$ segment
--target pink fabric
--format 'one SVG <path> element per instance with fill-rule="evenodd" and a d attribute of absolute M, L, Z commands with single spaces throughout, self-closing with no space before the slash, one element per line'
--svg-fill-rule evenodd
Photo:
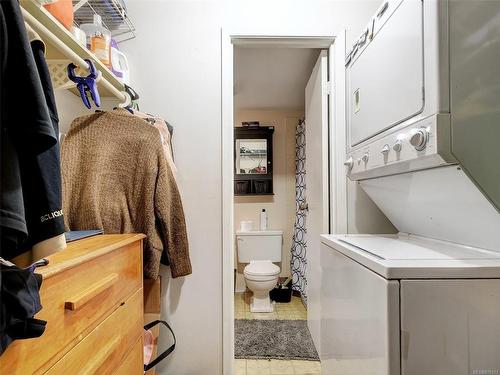
<path fill-rule="evenodd" d="M 157 116 L 153 116 L 136 110 L 133 111 L 134 115 L 140 118 L 147 120 L 152 119 L 155 123 L 147 122 L 159 130 L 162 144 L 166 159 L 170 166 L 175 176 L 177 169 L 174 162 L 173 157 L 171 146 L 171 135 L 168 129 L 167 125 L 164 120 Z"/>
<path fill-rule="evenodd" d="M 144 341 L 143 353 L 144 365 L 148 365 L 151 360 L 153 352 L 154 344 L 154 337 L 153 333 L 149 330 L 145 330 L 144 333 L 143 337 Z"/>

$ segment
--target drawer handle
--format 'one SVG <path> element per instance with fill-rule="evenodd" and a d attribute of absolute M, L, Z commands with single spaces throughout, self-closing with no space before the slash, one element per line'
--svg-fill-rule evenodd
<path fill-rule="evenodd" d="M 103 347 L 97 350 L 97 353 L 89 358 L 89 365 L 83 368 L 79 373 L 82 374 L 96 374 L 98 370 L 108 359 L 113 353 L 115 348 L 120 344 L 121 337 L 116 337 L 110 341 Z"/>
<path fill-rule="evenodd" d="M 68 301 L 65 301 L 65 309 L 67 310 L 76 311 L 92 299 L 104 291 L 112 287 L 118 280 L 118 274 L 114 273 L 95 283 L 72 298 Z"/>

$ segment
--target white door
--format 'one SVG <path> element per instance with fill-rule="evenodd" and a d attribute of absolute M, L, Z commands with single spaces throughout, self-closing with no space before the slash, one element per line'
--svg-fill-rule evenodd
<path fill-rule="evenodd" d="M 328 200 L 328 104 L 327 83 L 328 55 L 327 51 L 322 51 L 314 68 L 305 90 L 306 164 L 306 198 L 308 209 L 306 221 L 307 237 L 307 285 L 306 289 L 307 299 L 308 326 L 317 349 L 320 353 L 320 291 L 321 277 L 320 254 L 320 235 L 328 232 L 328 217 L 329 211 Z"/>

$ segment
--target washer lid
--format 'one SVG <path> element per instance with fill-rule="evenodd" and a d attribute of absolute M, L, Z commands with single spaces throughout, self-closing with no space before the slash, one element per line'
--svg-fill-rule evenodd
<path fill-rule="evenodd" d="M 280 273 L 280 267 L 267 260 L 263 261 L 253 261 L 244 268 L 244 274 L 257 276 L 262 275 L 275 275 Z"/>
<path fill-rule="evenodd" d="M 322 242 L 332 248 L 388 279 L 425 278 L 500 278 L 500 253 L 496 252 L 447 242 L 429 239 L 401 233 L 397 235 L 322 235 Z"/>
<path fill-rule="evenodd" d="M 341 241 L 350 244 L 384 260 L 452 260 L 483 259 L 500 258 L 500 253 L 496 253 L 491 251 L 443 242 L 431 242 L 408 237 L 404 238 L 401 236 L 396 238 L 392 237 L 376 236 L 346 236 L 338 238 Z"/>

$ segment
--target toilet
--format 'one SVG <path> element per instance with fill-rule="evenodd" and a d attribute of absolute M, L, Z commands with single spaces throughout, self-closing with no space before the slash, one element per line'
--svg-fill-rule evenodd
<path fill-rule="evenodd" d="M 274 312 L 274 307 L 269 296 L 269 292 L 276 286 L 281 268 L 272 262 L 281 262 L 281 256 L 283 235 L 283 231 L 240 231 L 236 233 L 238 259 L 239 263 L 247 264 L 244 269 L 244 277 L 246 285 L 253 293 L 250 308 L 251 312 Z"/>

